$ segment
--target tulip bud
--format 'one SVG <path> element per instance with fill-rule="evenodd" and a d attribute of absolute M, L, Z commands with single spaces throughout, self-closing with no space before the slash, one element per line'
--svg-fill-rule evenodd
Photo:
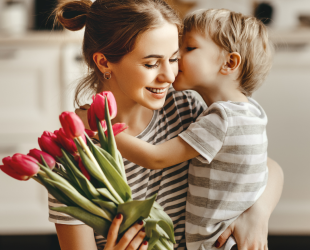
<path fill-rule="evenodd" d="M 6 157 L 1 161 L 5 164 L 4 165 L 0 165 L 0 169 L 5 173 L 11 177 L 18 180 L 25 181 L 29 179 L 30 177 L 26 175 L 21 175 L 16 172 L 11 165 L 11 162 L 12 158 L 10 157 Z"/>
<path fill-rule="evenodd" d="M 31 149 L 27 155 L 32 157 L 34 158 L 42 164 L 43 164 L 41 157 L 41 155 L 42 155 L 45 161 L 51 170 L 52 169 L 55 167 L 56 162 L 54 158 L 50 155 L 45 152 L 41 151 L 37 149 Z"/>
<path fill-rule="evenodd" d="M 108 107 L 111 119 L 115 118 L 117 114 L 117 106 L 115 98 L 112 92 L 108 91 L 105 91 L 92 97 L 93 99 L 93 104 L 90 106 L 93 106 L 95 114 L 100 121 L 105 120 L 105 98 L 107 98 L 108 103 Z"/>
<path fill-rule="evenodd" d="M 124 123 L 117 123 L 112 126 L 114 136 L 115 136 L 120 133 L 127 129 L 129 127 Z M 106 130 L 105 133 L 107 137 L 108 135 L 107 131 Z"/>
<path fill-rule="evenodd" d="M 92 131 L 98 131 L 97 125 L 96 118 L 94 110 L 94 106 L 92 104 L 91 106 L 88 110 L 87 112 L 88 122 L 90 127 Z M 105 130 L 106 132 L 107 128 L 106 121 L 105 120 L 101 120 L 100 122 L 104 132 Z"/>
<path fill-rule="evenodd" d="M 36 174 L 37 174 L 40 169 L 38 165 L 38 161 L 34 158 L 33 157 L 17 153 L 18 154 L 14 154 L 12 158 L 8 157 L 4 159 L 3 160 L 4 165 L 9 167 L 13 171 L 17 174 L 21 176 L 26 176 L 30 177 Z"/>
<path fill-rule="evenodd" d="M 75 138 L 83 135 L 84 133 L 85 127 L 81 119 L 73 112 L 64 112 L 59 116 L 60 122 L 64 130 L 66 135 L 70 138 L 74 139 Z"/>
<path fill-rule="evenodd" d="M 63 128 L 59 128 L 61 129 L 54 131 L 54 133 L 57 137 L 57 142 L 66 150 L 71 154 L 76 154 L 77 150 L 78 151 L 76 146 L 73 140 L 74 139 L 69 138 L 65 132 Z M 86 138 L 84 134 L 83 133 L 82 137 L 85 143 L 86 143 Z"/>
<path fill-rule="evenodd" d="M 85 177 L 89 180 L 90 180 L 90 175 L 83 164 L 82 160 L 81 159 L 80 157 L 78 160 L 78 165 L 81 171 Z"/>
<path fill-rule="evenodd" d="M 45 131 L 44 132 L 41 137 L 42 138 L 38 138 L 38 142 L 40 147 L 42 151 L 46 152 L 56 158 L 57 156 L 61 158 L 63 155 L 60 148 L 59 144 L 57 141 L 57 136 L 51 132 Z"/>

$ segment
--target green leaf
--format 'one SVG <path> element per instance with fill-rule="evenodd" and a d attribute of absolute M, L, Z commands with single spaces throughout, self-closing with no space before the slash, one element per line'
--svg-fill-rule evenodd
<path fill-rule="evenodd" d="M 166 237 L 160 237 L 159 242 L 160 240 L 160 243 L 166 248 L 164 249 L 173 250 L 173 243 L 165 238 Z"/>
<path fill-rule="evenodd" d="M 110 221 L 112 221 L 114 217 L 109 211 L 105 210 L 104 210 L 100 208 L 90 201 L 75 190 L 72 190 L 61 184 L 51 180 L 45 180 L 52 184 L 61 191 L 68 197 L 76 204 L 86 210 L 96 215 L 106 219 Z"/>
<path fill-rule="evenodd" d="M 64 157 L 67 163 L 75 177 L 80 187 L 84 192 L 88 199 L 99 198 L 100 196 L 100 194 L 90 182 L 84 175 L 76 166 L 71 160 L 68 155 L 64 150 L 62 150 Z"/>
<path fill-rule="evenodd" d="M 149 239 L 148 244 L 148 250 L 149 250 L 153 249 L 155 245 L 158 241 L 160 236 L 158 232 L 156 231 L 154 231 L 152 235 L 152 238 Z"/>
<path fill-rule="evenodd" d="M 97 191 L 104 197 L 108 199 L 116 204 L 120 203 L 115 199 L 115 198 L 108 190 L 107 188 L 97 188 Z"/>
<path fill-rule="evenodd" d="M 106 137 L 102 127 L 100 121 L 95 114 L 96 122 L 97 122 L 98 134 L 101 146 L 104 150 L 108 150 L 108 141 Z"/>
<path fill-rule="evenodd" d="M 88 212 L 81 208 L 77 207 L 53 207 L 49 209 L 56 211 L 64 213 L 69 215 L 83 222 L 87 225 L 94 229 L 94 231 L 100 235 L 104 236 L 106 238 L 110 227 L 112 223 L 100 217 Z"/>
<path fill-rule="evenodd" d="M 117 206 L 112 202 L 106 201 L 99 199 L 93 199 L 92 201 L 100 206 L 100 207 L 109 211 L 115 216 L 117 212 Z"/>
<path fill-rule="evenodd" d="M 162 210 L 155 208 L 155 206 L 151 209 L 150 218 L 158 221 L 158 223 L 157 224 L 167 233 L 169 237 L 171 242 L 175 243 L 174 228 L 173 223 L 170 217 Z"/>
<path fill-rule="evenodd" d="M 95 165 L 89 158 L 83 150 L 82 148 L 76 140 L 74 140 L 80 155 L 82 162 L 89 174 L 99 181 L 100 183 L 104 184 L 104 182 L 102 178 L 102 174 L 100 173 Z"/>
<path fill-rule="evenodd" d="M 140 218 L 144 219 L 148 217 L 151 211 L 154 202 L 156 198 L 157 194 L 155 194 L 155 195 L 145 200 L 139 201 L 132 201 L 126 202 L 122 204 L 119 204 L 118 207 L 117 213 L 121 213 L 122 214 L 124 218 L 123 222 L 120 227 L 119 232 L 120 234 L 124 232 L 126 230 Z"/>
<path fill-rule="evenodd" d="M 118 165 L 119 163 L 115 161 L 115 160 L 107 151 L 102 148 L 99 147 L 95 145 L 96 148 L 103 154 L 113 167 L 117 170 L 120 175 L 122 175 L 122 173 L 119 165 Z"/>
<path fill-rule="evenodd" d="M 109 112 L 108 105 L 108 101 L 106 96 L 105 99 L 105 118 L 107 126 L 108 138 L 108 151 L 115 160 L 117 160 L 117 156 L 116 151 L 117 153 L 117 148 L 115 140 L 112 126 Z"/>
<path fill-rule="evenodd" d="M 114 167 L 108 159 L 104 156 L 96 145 L 91 141 L 89 141 L 89 147 L 90 147 L 93 154 L 102 170 L 102 171 L 108 180 L 111 185 L 122 199 L 123 201 L 127 201 L 128 194 L 131 198 L 131 190 L 127 183 L 125 182 L 123 178 L 120 174 Z"/>
<path fill-rule="evenodd" d="M 35 178 L 38 178 L 45 187 L 50 194 L 56 199 L 60 202 L 68 206 L 74 205 L 74 203 L 64 195 L 53 185 L 45 180 L 45 178 L 39 175 Z"/>

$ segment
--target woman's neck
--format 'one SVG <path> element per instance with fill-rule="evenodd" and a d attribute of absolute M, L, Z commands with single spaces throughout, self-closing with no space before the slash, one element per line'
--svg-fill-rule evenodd
<path fill-rule="evenodd" d="M 112 121 L 113 124 L 118 123 L 124 123 L 129 127 L 125 132 L 129 134 L 134 136 L 138 135 L 143 132 L 150 122 L 153 116 L 154 111 L 147 108 L 130 99 L 121 91 L 117 88 L 112 88 L 107 85 L 99 92 L 106 91 L 111 91 L 116 99 L 117 107 L 117 115 Z"/>

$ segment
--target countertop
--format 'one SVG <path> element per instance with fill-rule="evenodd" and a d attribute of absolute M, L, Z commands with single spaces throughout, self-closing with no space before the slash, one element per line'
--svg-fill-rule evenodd
<path fill-rule="evenodd" d="M 21 43 L 25 45 L 51 44 L 76 43 L 81 43 L 83 39 L 83 31 L 74 32 L 66 31 L 44 31 L 36 32 L 32 31 L 20 36 L 11 36 L 0 34 L 0 45 L 14 45 Z M 310 44 L 310 27 L 308 28 L 298 28 L 290 30 L 275 30 L 269 29 L 269 34 L 271 39 L 273 43 L 278 44 Z"/>

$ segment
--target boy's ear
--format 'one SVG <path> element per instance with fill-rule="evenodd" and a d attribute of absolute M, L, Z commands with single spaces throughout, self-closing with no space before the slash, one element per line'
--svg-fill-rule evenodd
<path fill-rule="evenodd" d="M 97 52 L 93 54 L 93 59 L 99 70 L 103 73 L 107 72 L 111 72 L 111 68 L 109 67 L 109 63 L 105 56 L 101 53 L 99 52 Z"/>
<path fill-rule="evenodd" d="M 239 53 L 235 52 L 234 52 L 227 55 L 227 59 L 223 66 L 222 67 L 220 71 L 222 75 L 228 75 L 233 73 L 237 71 L 241 63 L 241 57 Z"/>

